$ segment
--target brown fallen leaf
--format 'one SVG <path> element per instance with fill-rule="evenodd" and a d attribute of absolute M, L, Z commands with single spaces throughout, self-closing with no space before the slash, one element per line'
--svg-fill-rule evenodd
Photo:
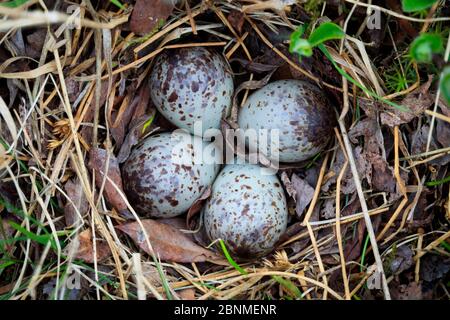
<path fill-rule="evenodd" d="M 12 220 L 8 218 L 1 218 L 0 223 L 0 241 L 3 241 L 12 237 L 14 233 L 14 228 L 8 223 Z M 9 250 L 11 249 L 13 244 L 9 244 L 9 245 L 0 243 L 0 251 L 2 252 L 5 250 Z"/>
<path fill-rule="evenodd" d="M 421 125 L 423 126 L 419 128 L 412 134 L 411 139 L 411 154 L 415 155 L 421 153 L 426 152 L 426 147 L 428 139 L 430 128 L 428 125 Z M 437 146 L 432 136 L 430 145 L 430 149 L 433 150 L 437 149 Z"/>
<path fill-rule="evenodd" d="M 379 155 L 372 154 L 370 161 L 372 164 L 373 170 L 372 185 L 375 190 L 388 192 L 395 195 L 397 185 L 396 181 L 394 177 L 394 171 L 392 167 Z"/>
<path fill-rule="evenodd" d="M 68 196 L 72 200 L 73 204 L 68 201 L 64 208 L 64 213 L 66 225 L 67 227 L 74 226 L 79 219 L 76 208 L 82 217 L 89 209 L 89 204 L 87 200 L 79 179 L 74 180 L 70 180 L 65 184 L 64 188 Z M 76 210 L 74 207 L 75 204 Z"/>
<path fill-rule="evenodd" d="M 348 241 L 346 241 L 346 243 L 344 247 L 344 256 L 346 261 L 351 261 L 356 259 L 360 257 L 362 244 L 365 231 L 365 224 L 363 219 L 362 219 L 358 221 L 357 229 L 357 233 L 353 238 Z"/>
<path fill-rule="evenodd" d="M 199 262 L 203 262 L 207 261 L 217 263 L 222 259 L 217 254 L 198 245 L 192 241 L 190 237 L 171 225 L 163 223 L 150 219 L 141 220 L 155 254 L 162 260 L 167 261 L 184 263 Z M 144 251 L 149 254 L 153 254 L 148 246 L 144 233 L 137 221 L 117 226 L 117 229 L 123 232 L 132 238 L 135 243 Z"/>
<path fill-rule="evenodd" d="M 95 180 L 97 188 L 101 188 L 105 175 L 108 156 L 107 151 L 99 148 L 92 148 L 89 153 L 89 161 L 88 165 L 90 169 L 95 171 Z M 128 211 L 126 203 L 114 185 L 107 179 L 104 186 L 104 194 L 108 202 L 125 218 L 132 218 L 132 214 Z M 107 176 L 117 187 L 123 194 L 123 187 L 120 169 L 118 162 L 114 155 L 110 154 Z"/>
<path fill-rule="evenodd" d="M 227 17 L 227 19 L 230 23 L 233 28 L 239 33 L 237 34 L 242 34 L 242 30 L 245 20 L 245 14 L 237 10 L 231 10 Z"/>
<path fill-rule="evenodd" d="M 93 122 L 95 113 L 96 99 L 92 99 L 91 103 L 89 104 L 88 109 L 84 116 L 83 121 L 87 123 Z M 105 104 L 108 94 L 108 85 L 109 81 L 104 79 L 101 83 L 99 106 L 103 106 Z M 84 140 L 89 144 L 92 142 L 93 128 L 92 126 L 83 126 L 81 130 L 81 135 Z M 116 79 L 117 79 L 117 75 L 113 75 L 110 82 L 115 83 Z"/>
<path fill-rule="evenodd" d="M 195 290 L 193 288 L 189 288 L 187 289 L 183 289 L 178 292 L 179 295 L 182 300 L 195 300 Z"/>
<path fill-rule="evenodd" d="M 175 7 L 175 4 L 179 1 L 175 0 L 137 0 L 132 12 L 130 22 L 130 27 L 131 31 L 137 34 L 143 34 L 151 32 L 160 22 L 166 20 L 170 15 Z"/>
<path fill-rule="evenodd" d="M 9 155 L 7 153 L 3 145 L 1 143 L 0 145 L 0 170 L 4 168 L 6 168 L 9 163 L 13 158 Z"/>
<path fill-rule="evenodd" d="M 324 202 L 323 207 L 320 214 L 322 219 L 330 219 L 335 217 L 336 215 L 335 202 L 335 198 L 331 198 L 329 199 L 325 199 Z"/>
<path fill-rule="evenodd" d="M 202 193 L 200 197 L 194 202 L 188 211 L 186 218 L 186 225 L 192 229 L 193 227 L 193 223 L 192 219 L 202 208 L 205 202 L 211 195 L 211 188 L 209 185 Z"/>
<path fill-rule="evenodd" d="M 289 196 L 295 200 L 297 196 L 296 191 L 286 171 L 283 171 L 281 175 L 281 180 L 285 188 L 285 189 Z"/>
<path fill-rule="evenodd" d="M 366 179 L 370 185 L 372 178 L 372 168 L 371 164 L 367 158 L 367 156 L 361 146 L 357 146 L 353 151 L 354 157 L 356 162 L 356 166 L 358 171 L 361 175 L 361 180 Z M 322 185 L 321 190 L 325 192 L 329 191 L 331 186 L 336 183 L 337 178 L 346 160 L 344 154 L 340 148 L 336 155 L 336 159 L 331 169 L 335 175 L 332 176 Z M 341 192 L 344 194 L 353 194 L 356 190 L 356 188 L 351 170 L 347 169 L 345 173 L 341 182 Z"/>
<path fill-rule="evenodd" d="M 419 284 L 415 282 L 411 282 L 408 284 L 402 284 L 394 283 L 393 282 L 391 291 L 392 297 L 395 300 L 422 300 L 424 299 L 422 289 L 422 284 Z"/>
<path fill-rule="evenodd" d="M 94 250 L 92 238 L 92 230 L 88 229 L 82 231 L 78 236 L 78 249 L 74 257 L 75 259 L 79 259 L 84 261 L 88 263 L 94 263 Z M 105 260 L 111 256 L 111 251 L 108 244 L 106 242 L 96 238 L 96 253 L 97 262 L 101 262 Z"/>
<path fill-rule="evenodd" d="M 125 139 L 127 138 L 127 132 L 133 133 L 133 127 L 135 124 L 134 120 L 139 118 L 145 115 L 147 109 L 149 114 L 145 121 L 154 115 L 155 109 L 150 100 L 150 93 L 145 82 L 140 88 L 136 89 L 136 81 L 133 81 L 132 85 L 126 87 L 127 95 L 123 97 L 126 101 L 130 100 L 124 111 L 120 111 L 121 104 L 118 111 L 114 111 L 109 120 L 111 133 L 115 141 L 115 148 L 121 150 Z M 142 129 L 138 132 L 142 134 Z M 120 159 L 118 163 L 121 163 Z M 121 103 L 123 103 L 122 99 Z"/>
<path fill-rule="evenodd" d="M 143 128 L 145 124 L 150 118 L 154 116 L 154 112 L 152 115 L 148 114 L 132 120 L 129 125 L 128 132 L 124 139 L 119 151 L 117 158 L 118 162 L 122 164 L 126 161 L 131 153 L 132 149 L 140 140 L 140 139 L 144 134 L 151 133 L 156 129 L 151 127 L 143 132 Z"/>
<path fill-rule="evenodd" d="M 419 116 L 434 103 L 435 96 L 429 91 L 433 77 L 429 75 L 428 81 L 412 92 L 407 95 L 399 104 L 409 109 L 409 111 L 403 111 L 396 109 L 391 109 L 388 111 L 383 112 L 380 116 L 381 123 L 388 126 L 392 127 L 407 123 L 411 121 L 415 118 Z"/>
<path fill-rule="evenodd" d="M 110 125 L 110 131 L 113 138 L 115 142 L 116 148 L 119 149 L 124 141 L 127 127 L 128 123 L 133 115 L 134 110 L 137 105 L 138 99 L 135 97 L 127 106 L 124 112 L 122 113 L 114 111 L 111 116 L 112 119 L 109 119 Z"/>
<path fill-rule="evenodd" d="M 296 190 L 296 213 L 299 218 L 302 214 L 304 210 L 310 203 L 313 198 L 314 192 L 314 188 L 309 185 L 306 181 L 300 178 L 295 174 L 293 174 L 291 178 L 293 188 Z"/>
<path fill-rule="evenodd" d="M 442 256 L 436 255 L 429 255 L 424 257 L 421 261 L 421 266 L 420 275 L 423 280 L 427 282 L 434 282 L 439 280 L 443 278 L 450 273 L 450 258 Z"/>
<path fill-rule="evenodd" d="M 26 37 L 26 52 L 32 57 L 39 58 L 42 51 L 46 37 L 48 31 L 47 28 L 39 28 L 34 31 L 28 35 Z"/>
<path fill-rule="evenodd" d="M 441 145 L 441 146 L 445 148 L 450 146 L 450 123 L 446 121 L 441 120 L 437 120 L 436 129 L 436 134 L 437 140 Z M 450 109 L 444 106 L 440 106 L 441 111 L 445 116 L 450 117 Z"/>
<path fill-rule="evenodd" d="M 406 246 L 400 246 L 392 256 L 392 260 L 389 263 L 389 268 L 392 274 L 397 275 L 410 268 L 414 265 L 414 253 L 410 247 Z"/>
<path fill-rule="evenodd" d="M 263 73 L 271 71 L 279 67 L 276 65 L 259 63 L 254 61 L 251 61 L 239 58 L 232 58 L 234 59 L 230 59 L 230 63 L 233 62 L 237 62 L 245 69 L 251 72 L 259 73 Z"/>

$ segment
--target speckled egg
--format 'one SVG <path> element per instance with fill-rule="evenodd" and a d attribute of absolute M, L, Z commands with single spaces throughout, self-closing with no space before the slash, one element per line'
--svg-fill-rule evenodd
<path fill-rule="evenodd" d="M 162 217 L 167 218 L 176 216 L 186 212 L 207 187 L 212 184 L 221 167 L 211 161 L 206 162 L 196 156 L 207 147 L 205 142 L 199 137 L 192 136 L 186 133 L 163 133 L 149 137 L 134 149 L 122 168 L 122 174 L 125 192 L 132 206 L 139 214 L 152 217 Z"/>
<path fill-rule="evenodd" d="M 324 149 L 332 136 L 336 118 L 334 109 L 321 90 L 316 86 L 308 82 L 296 80 L 280 80 L 268 84 L 251 94 L 239 112 L 238 123 L 241 129 L 253 129 L 257 130 L 264 129 L 271 130 L 278 129 L 279 143 L 275 153 L 271 155 L 266 149 L 260 150 L 274 161 L 287 162 L 294 162 L 306 160 Z M 257 138 L 249 138 L 248 145 L 257 145 Z M 269 140 L 268 146 L 276 142 L 275 138 Z M 276 158 L 279 153 L 279 159 Z"/>
<path fill-rule="evenodd" d="M 216 179 L 212 187 L 212 193 L 202 211 L 205 229 L 211 241 L 222 238 L 230 251 L 242 258 L 251 258 L 269 253 L 286 229 L 288 216 L 286 200 L 281 184 L 277 176 L 264 174 L 261 166 L 248 164 L 230 164 L 225 166 Z"/>
<path fill-rule="evenodd" d="M 217 53 L 201 47 L 183 48 L 175 50 L 167 50 L 157 57 L 150 76 L 151 99 L 159 111 L 171 122 L 179 128 L 186 129 L 193 134 L 202 134 L 208 129 L 212 128 L 219 129 L 222 115 L 228 115 L 231 105 L 234 87 L 231 70 L 223 57 Z M 201 130 L 194 132 L 194 122 L 202 123 Z"/>

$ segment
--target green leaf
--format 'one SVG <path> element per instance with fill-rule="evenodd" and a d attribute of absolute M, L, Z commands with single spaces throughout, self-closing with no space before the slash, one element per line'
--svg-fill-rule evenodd
<path fill-rule="evenodd" d="M 228 261 L 235 269 L 241 273 L 241 274 L 246 275 L 248 274 L 243 268 L 236 263 L 229 253 L 227 249 L 223 240 L 219 238 L 219 242 L 222 250 L 225 256 Z"/>
<path fill-rule="evenodd" d="M 446 250 L 450 252 L 450 244 L 445 241 L 443 241 L 439 244 L 446 249 Z"/>
<path fill-rule="evenodd" d="M 404 12 L 414 12 L 423 10 L 428 8 L 435 4 L 438 0 L 402 0 L 402 8 Z"/>
<path fill-rule="evenodd" d="M 345 34 L 341 27 L 331 22 L 326 22 L 322 24 L 312 32 L 308 39 L 312 47 L 314 47 L 326 41 L 336 39 L 341 39 L 343 38 Z"/>
<path fill-rule="evenodd" d="M 4 263 L 0 264 L 0 270 L 3 269 L 7 268 L 7 267 L 16 263 L 15 261 L 11 260 L 9 261 L 8 261 Z"/>
<path fill-rule="evenodd" d="M 309 43 L 306 39 L 301 38 L 304 33 L 306 27 L 304 26 L 300 26 L 297 30 L 292 33 L 290 37 L 290 42 L 289 51 L 292 53 L 296 53 L 302 56 L 311 56 L 312 54 L 312 48 Z"/>
<path fill-rule="evenodd" d="M 312 56 L 312 47 L 308 40 L 304 39 L 298 39 L 293 46 L 291 42 L 291 46 L 292 48 L 291 52 L 294 52 L 302 56 L 306 56 L 308 57 Z"/>
<path fill-rule="evenodd" d="M 151 125 L 155 118 L 156 114 L 156 111 L 144 124 L 142 129 L 142 133 L 144 133 L 147 128 Z"/>
<path fill-rule="evenodd" d="M 12 1 L 7 2 L 3 3 L 0 3 L 0 7 L 1 6 L 12 8 L 16 8 L 24 4 L 30 0 L 14 0 Z"/>
<path fill-rule="evenodd" d="M 31 240 L 46 246 L 50 240 L 51 248 L 55 250 L 57 249 L 56 243 L 52 235 L 38 235 L 32 232 L 31 232 L 24 228 L 20 225 L 12 221 L 8 222 L 12 227 L 18 231 L 19 231 L 25 236 Z"/>
<path fill-rule="evenodd" d="M 424 62 L 428 63 L 432 61 L 433 54 L 441 53 L 444 50 L 442 36 L 435 34 L 424 33 L 415 39 L 411 45 L 410 52 L 411 57 L 415 60 L 419 62 Z"/>
<path fill-rule="evenodd" d="M 312 32 L 308 39 L 301 38 L 306 28 L 305 26 L 301 26 L 295 31 L 291 34 L 290 41 L 290 45 L 289 49 L 291 53 L 296 53 L 302 56 L 311 57 L 313 52 L 312 48 L 326 41 L 334 39 L 341 39 L 345 34 L 341 28 L 337 25 L 333 23 L 329 22 L 325 22 Z"/>
<path fill-rule="evenodd" d="M 450 182 L 450 176 L 448 176 L 444 178 L 443 179 L 430 181 L 425 183 L 425 185 L 431 187 L 441 185 Z"/>
<path fill-rule="evenodd" d="M 446 66 L 442 72 L 440 83 L 440 88 L 442 95 L 448 104 L 450 104 L 450 66 Z"/>
<path fill-rule="evenodd" d="M 121 9 L 125 10 L 126 9 L 123 5 L 119 0 L 110 0 L 113 4 Z"/>
<path fill-rule="evenodd" d="M 287 279 L 285 279 L 279 276 L 274 275 L 274 276 L 271 277 L 275 280 L 285 288 L 291 294 L 296 298 L 301 298 L 301 292 L 295 284 L 291 281 Z"/>

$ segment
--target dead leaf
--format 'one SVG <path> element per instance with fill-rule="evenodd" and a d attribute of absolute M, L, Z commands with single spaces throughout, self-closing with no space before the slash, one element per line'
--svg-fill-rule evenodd
<path fill-rule="evenodd" d="M 146 122 L 155 114 L 153 113 L 152 115 L 148 114 L 139 117 L 139 118 L 131 120 L 129 127 L 131 128 L 125 138 L 120 148 L 117 158 L 118 162 L 121 163 L 125 162 L 128 158 L 130 154 L 132 149 L 139 141 L 141 137 L 149 132 L 152 132 L 156 129 L 151 127 L 143 132 L 143 127 Z"/>
<path fill-rule="evenodd" d="M 450 271 L 450 258 L 445 258 L 444 256 L 432 255 L 425 255 L 421 260 L 420 278 L 427 282 L 432 282 L 440 279 L 447 275 Z"/>
<path fill-rule="evenodd" d="M 111 119 L 109 120 L 110 124 L 110 131 L 116 145 L 116 148 L 120 148 L 125 138 L 126 130 L 129 122 L 138 103 L 138 99 L 136 97 L 132 102 L 127 105 L 124 112 L 120 114 L 120 118 L 117 119 L 119 111 L 113 113 Z"/>
<path fill-rule="evenodd" d="M 245 20 L 245 16 L 241 11 L 235 10 L 231 10 L 227 17 L 227 19 L 230 23 L 233 28 L 239 33 L 237 34 L 242 34 L 242 30 Z"/>
<path fill-rule="evenodd" d="M 337 201 L 333 198 L 329 198 L 331 199 L 325 199 L 322 211 L 321 212 L 321 217 L 325 219 L 331 219 L 335 217 L 336 215 L 335 201 Z"/>
<path fill-rule="evenodd" d="M 30 34 L 26 36 L 27 41 L 27 45 L 26 50 L 29 55 L 36 58 L 40 57 L 43 48 L 47 33 L 47 28 L 39 28 Z"/>
<path fill-rule="evenodd" d="M 82 120 L 87 123 L 93 122 L 95 112 L 96 100 L 94 97 L 89 105 L 86 114 Z M 108 86 L 109 80 L 103 80 L 101 84 L 99 104 L 100 107 L 104 105 L 106 101 L 108 93 Z M 93 127 L 91 126 L 84 126 L 81 130 L 81 135 L 84 140 L 88 143 L 92 143 L 92 139 Z M 113 75 L 111 79 L 112 84 L 116 82 L 117 75 Z"/>
<path fill-rule="evenodd" d="M 293 187 L 296 192 L 296 212 L 298 217 L 300 217 L 305 209 L 310 203 L 313 198 L 315 189 L 309 185 L 306 181 L 300 178 L 294 173 L 291 178 Z"/>
<path fill-rule="evenodd" d="M 344 254 L 346 262 L 347 261 L 351 261 L 356 259 L 360 257 L 361 251 L 365 230 L 366 229 L 364 219 L 360 219 L 358 223 L 357 230 L 357 235 L 353 237 L 353 238 L 346 242 L 344 249 Z"/>
<path fill-rule="evenodd" d="M 89 208 L 89 204 L 87 200 L 80 181 L 79 178 L 75 180 L 70 180 L 65 184 L 64 189 L 68 196 L 74 204 L 67 202 L 64 209 L 65 222 L 67 227 L 75 226 L 79 218 L 77 213 L 74 207 L 75 206 L 81 216 L 82 216 L 87 212 Z"/>
<path fill-rule="evenodd" d="M 186 225 L 191 228 L 193 228 L 192 219 L 202 208 L 205 202 L 211 195 L 211 186 L 208 186 L 202 193 L 200 197 L 194 202 L 188 211 L 186 218 Z"/>
<path fill-rule="evenodd" d="M 234 59 L 230 59 L 230 63 L 233 62 L 237 62 L 245 69 L 251 72 L 259 73 L 263 73 L 271 71 L 279 67 L 276 65 L 259 63 L 254 61 L 249 61 L 244 59 L 238 58 L 232 58 Z"/>
<path fill-rule="evenodd" d="M 104 187 L 104 194 L 108 202 L 125 218 L 131 218 L 133 217 L 127 208 L 126 202 L 123 199 L 118 190 L 120 190 L 123 194 L 123 187 L 120 169 L 118 162 L 114 155 L 110 154 L 107 176 L 116 186 L 116 187 L 109 181 L 105 177 L 106 167 L 108 158 L 108 154 L 106 150 L 98 148 L 92 148 L 89 153 L 89 161 L 88 165 L 90 169 L 95 171 L 95 180 L 97 188 L 101 188 L 101 187 L 105 178 L 106 180 Z"/>
<path fill-rule="evenodd" d="M 183 289 L 178 292 L 179 295 L 182 300 L 195 300 L 195 290 L 193 288 L 189 288 L 187 289 Z"/>
<path fill-rule="evenodd" d="M 83 231 L 78 235 L 78 249 L 74 257 L 75 259 L 79 259 L 84 261 L 88 263 L 94 263 L 94 250 L 92 238 L 92 229 L 87 229 Z M 111 256 L 111 251 L 108 244 L 106 242 L 96 238 L 96 254 L 97 262 L 101 262 L 105 260 Z M 71 244 L 75 246 L 75 243 Z"/>
<path fill-rule="evenodd" d="M 392 294 L 392 298 L 396 300 L 422 300 L 423 298 L 422 289 L 422 285 L 413 281 L 408 284 L 392 285 L 391 294 Z"/>
<path fill-rule="evenodd" d="M 142 271 L 143 275 L 149 282 L 151 284 L 156 287 L 161 286 L 162 282 L 158 269 L 153 265 L 148 262 L 142 262 Z"/>
<path fill-rule="evenodd" d="M 69 97 L 69 101 L 72 102 L 76 101 L 76 100 L 79 96 L 81 91 L 81 87 L 80 82 L 71 77 L 67 77 L 69 78 L 66 78 L 66 82 L 67 92 Z"/>
<path fill-rule="evenodd" d="M 430 127 L 428 125 L 424 125 L 420 128 L 418 128 L 416 132 L 412 135 L 411 142 L 411 154 L 415 155 L 418 154 L 425 152 L 428 139 L 429 131 Z M 430 149 L 433 150 L 437 149 L 437 147 L 434 141 L 434 139 L 431 139 Z"/>
<path fill-rule="evenodd" d="M 382 124 L 387 125 L 391 127 L 397 126 L 411 121 L 415 118 L 419 116 L 434 103 L 434 96 L 429 90 L 433 77 L 429 75 L 428 81 L 415 90 L 409 94 L 402 100 L 400 104 L 405 107 L 409 109 L 409 111 L 403 111 L 396 109 L 392 109 L 392 108 L 388 111 L 383 112 L 380 116 L 381 122 Z"/>
<path fill-rule="evenodd" d="M 14 228 L 8 223 L 12 220 L 8 218 L 1 218 L 0 221 L 0 241 L 3 241 L 9 239 L 13 236 L 14 232 Z M 13 244 L 4 244 L 6 245 L 0 244 L 0 252 L 2 252 L 5 250 L 9 250 Z"/>
<path fill-rule="evenodd" d="M 155 113 L 155 109 L 150 100 L 150 91 L 148 90 L 146 81 L 137 91 L 135 87 L 137 85 L 133 81 L 132 85 L 127 87 L 127 95 L 120 102 L 122 103 L 124 99 L 131 100 L 123 112 L 120 109 L 112 114 L 109 120 L 111 133 L 116 143 L 116 148 L 121 149 L 122 144 L 126 138 L 126 134 L 129 130 L 131 132 L 127 134 L 133 133 L 132 129 L 135 124 L 134 119 L 138 119 L 145 115 L 147 108 L 150 113 L 146 119 L 146 120 L 150 119 Z"/>
<path fill-rule="evenodd" d="M 18 83 L 18 79 L 7 79 L 6 82 L 9 92 L 9 99 L 8 108 L 11 108 L 13 105 L 18 93 L 20 86 Z"/>
<path fill-rule="evenodd" d="M 376 155 L 372 154 L 370 160 L 372 164 L 373 170 L 372 184 L 373 188 L 379 191 L 384 191 L 388 192 L 392 194 L 396 192 L 396 181 L 394 177 L 394 170 L 380 155 Z"/>
<path fill-rule="evenodd" d="M 171 14 L 174 8 L 175 8 L 176 0 L 137 0 L 132 12 L 130 20 L 130 27 L 131 31 L 137 34 L 145 34 L 151 32 L 161 21 L 165 21 Z"/>
<path fill-rule="evenodd" d="M 441 146 L 445 148 L 450 146 L 450 124 L 449 122 L 437 119 L 436 130 L 436 136 L 437 140 L 441 145 Z M 450 109 L 444 106 L 440 106 L 440 108 L 442 112 L 445 116 L 450 117 Z"/>
<path fill-rule="evenodd" d="M 7 167 L 10 162 L 12 159 L 12 157 L 11 156 L 7 154 L 6 150 L 2 144 L 0 144 L 0 170 Z"/>
<path fill-rule="evenodd" d="M 184 263 L 199 262 L 203 262 L 207 261 L 217 263 L 220 258 L 217 254 L 196 244 L 185 234 L 173 226 L 150 219 L 141 220 L 149 239 L 150 243 L 154 250 L 155 254 L 159 256 L 161 260 L 167 261 Z M 131 237 L 136 244 L 144 251 L 149 254 L 152 254 L 146 240 L 143 232 L 138 222 L 133 222 L 117 226 L 118 229 Z"/>
<path fill-rule="evenodd" d="M 295 200 L 297 196 L 296 191 L 293 185 L 286 172 L 287 171 L 283 171 L 281 175 L 281 180 L 284 186 L 286 191 L 291 198 Z"/>
<path fill-rule="evenodd" d="M 361 146 L 357 146 L 357 147 L 353 149 L 353 154 L 355 159 L 357 170 L 361 174 L 360 178 L 361 180 L 366 179 L 370 185 L 372 178 L 372 167 L 369 161 L 368 161 L 366 153 L 363 150 Z M 336 155 L 336 159 L 333 164 L 331 171 L 335 174 L 322 184 L 321 190 L 325 192 L 329 191 L 331 186 L 336 183 L 337 178 L 346 160 L 343 151 L 339 149 Z M 341 184 L 341 192 L 344 194 L 353 194 L 356 190 L 356 188 L 351 170 L 348 169 L 344 175 Z"/>
<path fill-rule="evenodd" d="M 389 268 L 392 273 L 392 274 L 397 275 L 410 268 L 414 265 L 414 253 L 409 246 L 401 246 L 399 247 L 398 247 L 393 258 L 390 262 L 389 264 Z"/>
<path fill-rule="evenodd" d="M 400 43 L 405 40 L 406 37 L 414 38 L 417 36 L 418 32 L 414 27 L 411 21 L 405 19 L 397 18 L 393 18 L 395 19 L 399 29 L 395 34 L 395 43 Z M 400 14 L 404 13 L 403 12 L 402 7 L 400 2 L 396 0 L 387 0 L 386 3 L 387 7 L 392 10 Z"/>
<path fill-rule="evenodd" d="M 359 142 L 357 138 L 361 136 L 368 137 L 374 135 L 375 135 L 376 131 L 379 126 L 375 118 L 369 117 L 367 117 L 357 122 L 357 124 L 350 129 L 348 133 L 349 138 L 353 144 L 358 144 Z"/>
<path fill-rule="evenodd" d="M 239 111 L 238 102 L 238 96 L 241 91 L 246 90 L 255 90 L 260 88 L 266 85 L 269 81 L 271 77 L 275 70 L 273 70 L 260 80 L 252 80 L 246 81 L 240 84 L 235 90 L 233 97 L 233 101 L 232 105 L 229 119 L 231 123 L 232 124 L 236 124 L 238 119 L 238 109 Z"/>

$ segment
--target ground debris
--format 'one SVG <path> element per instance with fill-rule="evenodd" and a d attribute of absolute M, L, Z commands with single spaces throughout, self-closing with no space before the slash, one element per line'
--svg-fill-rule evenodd
<path fill-rule="evenodd" d="M 133 9 L 130 21 L 130 27 L 131 31 L 137 34 L 145 34 L 150 32 L 161 23 L 166 21 L 165 20 L 169 17 L 173 10 L 177 1 L 178 0 L 137 0 Z"/>
<path fill-rule="evenodd" d="M 154 252 L 161 260 L 166 261 L 186 263 L 197 262 L 204 262 L 206 261 L 215 262 L 221 259 L 215 253 L 200 246 L 194 243 L 191 238 L 174 226 L 151 219 L 144 219 L 142 222 Z M 147 243 L 145 236 L 138 222 L 127 223 L 116 227 L 120 230 L 130 236 L 137 245 L 148 254 L 153 254 Z"/>
<path fill-rule="evenodd" d="M 91 148 L 89 155 L 89 161 L 88 165 L 90 169 L 95 171 L 95 181 L 98 189 L 104 187 L 104 194 L 107 200 L 123 217 L 128 218 L 132 217 L 131 213 L 128 211 L 128 207 L 123 197 L 124 195 L 121 174 L 118 162 L 113 153 L 108 156 L 108 152 L 104 149 L 96 148 Z M 106 168 L 108 168 L 107 174 L 105 176 Z"/>

